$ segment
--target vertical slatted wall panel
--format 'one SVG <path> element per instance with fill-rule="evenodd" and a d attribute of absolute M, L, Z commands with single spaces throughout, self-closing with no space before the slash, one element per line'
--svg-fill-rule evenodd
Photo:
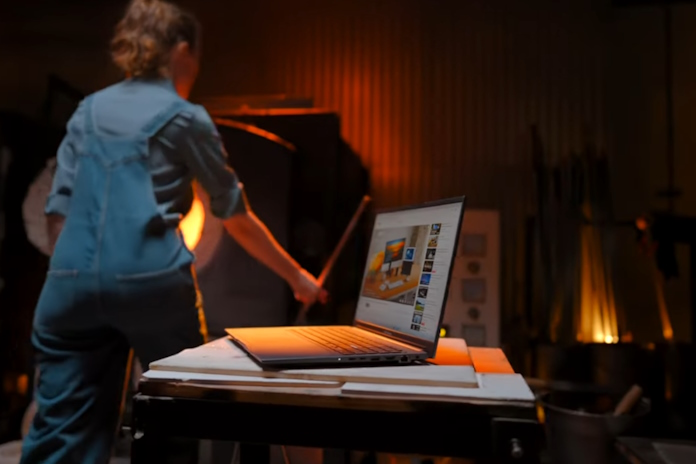
<path fill-rule="evenodd" d="M 580 147 L 584 125 L 601 131 L 603 104 L 601 97 L 600 23 L 587 1 L 575 0 L 567 2 L 499 0 L 493 1 L 344 0 L 332 2 L 263 0 L 261 8 L 267 30 L 263 31 L 265 46 L 266 90 L 313 97 L 317 105 L 341 112 L 343 134 L 370 170 L 378 201 L 385 206 L 466 192 L 475 206 L 498 207 L 506 193 L 496 181 L 503 171 L 518 167 L 529 170 L 528 149 L 522 144 L 531 124 L 538 123 L 548 150 L 560 156 Z"/>
<path fill-rule="evenodd" d="M 534 208 L 533 181 L 528 135 L 531 124 L 538 124 L 547 150 L 557 158 L 580 148 L 585 126 L 601 136 L 603 123 L 601 22 L 590 1 L 578 0 L 555 2 L 548 0 L 345 0 L 326 2 L 311 0 L 263 0 L 258 4 L 263 26 L 265 81 L 263 91 L 314 97 L 316 105 L 340 112 L 343 135 L 369 168 L 377 204 L 388 206 L 466 193 L 471 206 L 500 209 L 503 223 L 503 307 L 520 307 L 523 282 L 523 219 Z"/>

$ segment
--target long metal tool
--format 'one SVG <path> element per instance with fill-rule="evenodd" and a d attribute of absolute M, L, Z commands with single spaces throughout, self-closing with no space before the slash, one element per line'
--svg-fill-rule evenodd
<path fill-rule="evenodd" d="M 371 202 L 371 198 L 367 195 L 365 195 L 357 209 L 353 215 L 341 238 L 324 267 L 318 279 L 319 285 L 323 286 L 337 259 L 348 241 L 367 206 Z M 301 308 L 295 321 L 295 325 L 306 324 L 306 316 L 311 304 L 304 303 Z"/>

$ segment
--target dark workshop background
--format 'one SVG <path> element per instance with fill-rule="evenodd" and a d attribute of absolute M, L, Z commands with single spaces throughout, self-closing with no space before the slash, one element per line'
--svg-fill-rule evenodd
<path fill-rule="evenodd" d="M 471 208 L 494 208 L 502 211 L 503 242 L 502 285 L 503 337 L 512 333 L 511 321 L 523 310 L 524 260 L 524 218 L 534 210 L 534 190 L 529 143 L 529 126 L 537 124 L 547 151 L 560 158 L 581 147 L 586 136 L 606 149 L 611 161 L 615 216 L 628 220 L 666 203 L 655 195 L 667 182 L 663 19 L 658 8 L 648 6 L 628 9 L 613 8 L 609 0 L 377 0 L 258 0 L 254 2 L 180 1 L 198 15 L 204 27 L 202 72 L 193 96 L 284 94 L 313 98 L 316 105 L 338 111 L 344 137 L 370 171 L 374 197 L 382 207 L 466 193 Z M 86 93 L 119 79 L 108 55 L 108 41 L 125 1 L 35 0 L 27 2 L 2 2 L 0 12 L 0 108 L 36 116 L 44 99 L 47 74 L 54 73 Z M 675 205 L 677 214 L 696 215 L 696 183 L 691 182 L 696 166 L 696 5 L 677 5 L 674 10 L 674 113 L 676 133 L 676 183 L 684 192 Z M 648 260 L 638 252 L 632 230 L 619 230 L 616 292 L 636 341 L 660 338 L 658 315 Z M 677 340 L 691 340 L 687 278 L 667 283 L 667 299 Z M 681 249 L 678 254 L 683 275 L 689 275 L 687 253 Z"/>

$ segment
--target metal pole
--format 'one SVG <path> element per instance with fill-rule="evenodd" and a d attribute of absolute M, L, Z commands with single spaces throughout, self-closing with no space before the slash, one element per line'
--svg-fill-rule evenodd
<path fill-rule="evenodd" d="M 672 13 L 672 7 L 666 3 L 663 7 L 664 28 L 665 64 L 665 83 L 667 138 L 667 151 L 666 156 L 668 181 L 667 190 L 668 210 L 671 214 L 674 212 L 676 192 L 674 175 L 675 139 L 674 103 L 673 88 L 673 55 L 672 32 L 673 28 Z"/>
<path fill-rule="evenodd" d="M 348 241 L 359 220 L 367 206 L 371 201 L 370 197 L 365 195 L 357 209 L 353 215 L 340 240 L 326 264 L 317 280 L 321 286 L 323 286 L 338 257 Z M 311 305 L 303 304 L 299 312 L 295 321 L 295 325 L 300 325 L 306 323 L 306 316 Z"/>

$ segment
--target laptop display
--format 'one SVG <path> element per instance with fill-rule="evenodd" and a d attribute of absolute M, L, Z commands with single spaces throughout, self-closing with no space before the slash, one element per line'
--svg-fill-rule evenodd
<path fill-rule="evenodd" d="M 463 201 L 383 213 L 376 216 L 355 317 L 356 321 L 365 323 L 429 342 L 436 342 L 445 304 L 447 289 L 459 231 Z"/>

